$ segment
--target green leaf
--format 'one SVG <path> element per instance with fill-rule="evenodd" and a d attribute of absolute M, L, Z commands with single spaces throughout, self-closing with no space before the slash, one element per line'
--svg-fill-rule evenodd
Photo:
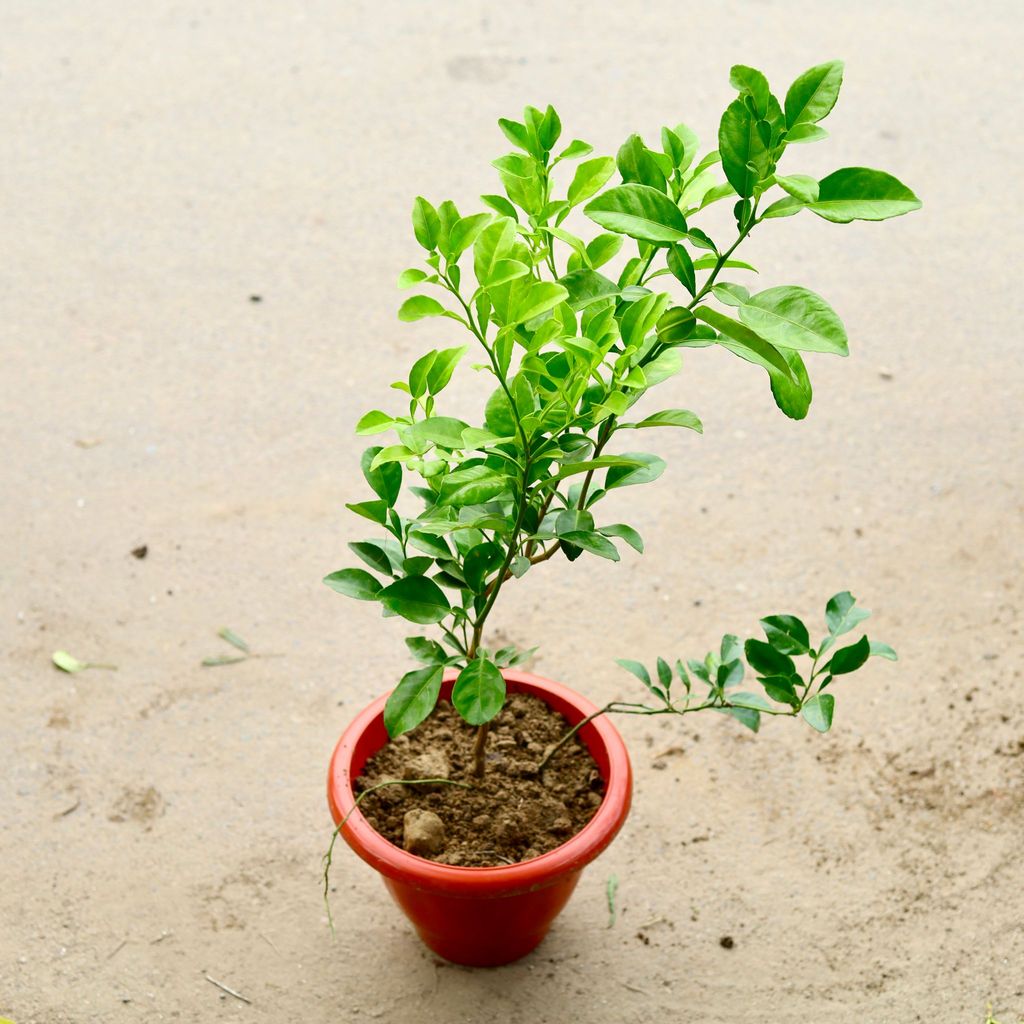
<path fill-rule="evenodd" d="M 358 422 L 355 429 L 356 435 L 370 435 L 382 432 L 394 426 L 396 422 L 391 416 L 379 410 L 373 410 L 364 415 Z"/>
<path fill-rule="evenodd" d="M 568 301 L 574 310 L 581 310 L 592 303 L 621 294 L 617 283 L 590 269 L 582 268 L 571 272 L 560 278 L 559 283 L 568 291 Z"/>
<path fill-rule="evenodd" d="M 758 116 L 764 118 L 767 112 L 770 93 L 769 83 L 761 71 L 744 65 L 734 65 L 730 72 L 730 84 L 742 94 L 750 96 L 754 103 Z"/>
<path fill-rule="evenodd" d="M 791 349 L 778 350 L 789 366 L 795 380 L 773 370 L 769 370 L 771 390 L 777 406 L 790 418 L 798 420 L 806 417 L 813 395 L 809 376 L 804 363 L 799 353 Z"/>
<path fill-rule="evenodd" d="M 492 661 L 480 657 L 469 662 L 459 675 L 452 692 L 452 703 L 465 721 L 472 726 L 479 726 L 492 719 L 503 709 L 506 693 L 505 679 Z"/>
<path fill-rule="evenodd" d="M 399 309 L 398 318 L 404 322 L 413 322 L 428 317 L 445 315 L 446 310 L 437 300 L 429 296 L 417 295 L 406 300 Z"/>
<path fill-rule="evenodd" d="M 678 207 L 663 193 L 649 186 L 632 183 L 610 188 L 595 198 L 584 209 L 584 213 L 602 227 L 637 239 L 655 242 L 678 242 L 686 237 L 687 225 Z"/>
<path fill-rule="evenodd" d="M 587 155 L 593 151 L 593 147 L 589 144 L 581 140 L 575 139 L 563 150 L 555 157 L 554 164 L 564 160 L 576 159 Z"/>
<path fill-rule="evenodd" d="M 813 728 L 822 733 L 827 732 L 832 724 L 835 700 L 831 694 L 823 694 L 819 693 L 806 702 L 801 709 L 801 715 Z"/>
<path fill-rule="evenodd" d="M 604 186 L 614 173 L 616 167 L 615 160 L 610 157 L 598 157 L 582 162 L 577 168 L 572 181 L 569 186 L 567 196 L 570 206 L 574 206 L 592 197 Z"/>
<path fill-rule="evenodd" d="M 743 358 L 769 370 L 775 369 L 791 380 L 793 373 L 784 357 L 769 343 L 743 324 L 709 307 L 699 306 L 693 310 L 694 315 L 719 331 L 723 337 L 719 339 L 719 344 Z"/>
<path fill-rule="evenodd" d="M 401 463 L 415 457 L 417 453 L 413 451 L 405 445 L 392 445 L 381 449 L 374 458 L 370 466 L 372 472 L 384 465 L 391 463 Z"/>
<path fill-rule="evenodd" d="M 776 675 L 759 678 L 761 683 L 769 697 L 776 702 L 790 705 L 795 708 L 800 708 L 800 698 L 796 691 L 796 685 L 801 682 L 799 676 L 791 676 Z"/>
<path fill-rule="evenodd" d="M 813 67 L 799 76 L 788 89 L 785 101 L 786 125 L 790 128 L 803 123 L 813 124 L 827 116 L 834 106 L 838 97 L 843 77 L 844 65 L 842 61 L 834 60 Z"/>
<path fill-rule="evenodd" d="M 345 507 L 358 515 L 380 525 L 386 525 L 389 505 L 384 501 L 369 501 L 358 503 L 347 503 Z"/>
<path fill-rule="evenodd" d="M 743 653 L 742 644 L 738 637 L 732 634 L 724 634 L 720 646 L 720 660 L 723 664 L 738 660 L 742 657 Z"/>
<path fill-rule="evenodd" d="M 702 424 L 698 417 L 691 411 L 682 409 L 668 409 L 656 413 L 635 424 L 629 425 L 637 429 L 668 426 L 681 427 L 694 430 L 699 433 L 703 432 Z"/>
<path fill-rule="evenodd" d="M 622 235 L 613 233 L 598 235 L 587 244 L 587 251 L 592 268 L 596 269 L 608 262 L 618 253 L 622 246 L 624 240 Z"/>
<path fill-rule="evenodd" d="M 659 684 L 666 694 L 668 693 L 672 682 L 672 672 L 671 668 L 665 660 L 659 656 L 656 663 Z"/>
<path fill-rule="evenodd" d="M 415 268 L 411 268 L 403 271 L 400 275 L 398 281 L 398 289 L 405 289 L 427 280 L 428 276 L 423 270 Z"/>
<path fill-rule="evenodd" d="M 731 707 L 721 709 L 723 713 L 734 718 L 747 728 L 756 733 L 759 731 L 761 719 L 759 711 L 751 708 Z"/>
<path fill-rule="evenodd" d="M 508 217 L 502 217 L 494 221 L 483 229 L 474 241 L 474 273 L 479 283 L 485 286 L 489 285 L 497 263 L 506 257 L 512 250 L 515 237 L 515 221 Z"/>
<path fill-rule="evenodd" d="M 394 576 L 394 566 L 392 560 L 383 544 L 372 541 L 364 542 L 351 542 L 347 545 L 361 560 L 375 570 L 388 576 Z"/>
<path fill-rule="evenodd" d="M 920 208 L 921 202 L 908 187 L 888 173 L 868 168 L 853 167 L 837 170 L 819 181 L 819 195 L 817 201 L 806 205 L 807 209 L 826 220 L 837 223 L 846 223 L 856 220 L 878 221 L 906 214 Z"/>
<path fill-rule="evenodd" d="M 667 696 L 664 690 L 660 685 L 652 683 L 652 681 L 648 671 L 644 665 L 632 659 L 616 659 L 616 663 L 641 681 L 648 690 L 662 701 L 667 701 Z"/>
<path fill-rule="evenodd" d="M 827 602 L 825 615 L 827 627 L 833 637 L 837 637 L 850 631 L 870 616 L 870 612 L 856 606 L 856 600 L 849 591 L 837 593 Z"/>
<path fill-rule="evenodd" d="M 361 459 L 361 466 L 364 478 L 377 495 L 390 507 L 394 507 L 400 492 L 402 477 L 402 467 L 397 463 L 393 462 L 371 469 L 375 457 L 383 450 L 380 445 L 366 449 L 363 453 Z M 353 506 L 349 506 L 354 511 L 358 510 Z M 366 514 L 360 510 L 359 514 Z"/>
<path fill-rule="evenodd" d="M 750 299 L 750 292 L 744 287 L 735 283 L 722 282 L 713 286 L 712 293 L 721 303 L 735 307 L 740 307 Z"/>
<path fill-rule="evenodd" d="M 817 180 L 805 175 L 799 175 L 783 176 L 776 174 L 775 179 L 776 183 L 791 196 L 799 200 L 803 203 L 813 203 L 819 198 L 819 185 Z"/>
<path fill-rule="evenodd" d="M 223 627 L 216 632 L 218 636 L 239 650 L 247 654 L 251 652 L 249 644 L 235 632 L 227 627 Z"/>
<path fill-rule="evenodd" d="M 761 619 L 760 623 L 772 647 L 778 652 L 789 655 L 795 654 L 800 655 L 807 654 L 810 649 L 810 641 L 808 629 L 799 618 L 789 615 L 772 615 Z"/>
<path fill-rule="evenodd" d="M 336 572 L 324 577 L 323 582 L 333 590 L 346 596 L 361 600 L 371 601 L 378 599 L 382 589 L 381 583 L 369 573 L 361 569 L 351 568 Z"/>
<path fill-rule="evenodd" d="M 516 209 L 505 196 L 495 195 L 481 195 L 481 200 L 501 215 L 509 217 L 514 221 L 518 221 L 518 215 Z"/>
<path fill-rule="evenodd" d="M 866 662 L 870 654 L 870 642 L 866 636 L 862 636 L 857 642 L 835 652 L 828 665 L 829 672 L 834 676 L 848 674 L 857 670 Z"/>
<path fill-rule="evenodd" d="M 787 145 L 794 143 L 810 143 L 822 140 L 828 137 L 828 132 L 818 125 L 805 122 L 790 129 L 787 133 L 785 141 Z"/>
<path fill-rule="evenodd" d="M 509 479 L 484 465 L 476 465 L 453 471 L 442 480 L 437 503 L 440 506 L 452 506 L 459 507 L 481 503 L 496 497 L 509 487 Z"/>
<path fill-rule="evenodd" d="M 898 660 L 897 652 L 889 645 L 885 643 L 876 641 L 870 641 L 870 656 L 879 656 L 888 660 L 894 661 Z"/>
<path fill-rule="evenodd" d="M 555 519 L 554 530 L 556 536 L 564 536 L 569 533 L 582 532 L 588 532 L 594 530 L 594 518 L 590 512 L 574 508 L 570 508 L 559 512 Z"/>
<path fill-rule="evenodd" d="M 501 546 L 493 542 L 487 541 L 472 547 L 465 555 L 463 565 L 463 573 L 467 583 L 474 593 L 480 594 L 485 590 L 487 578 L 494 572 L 498 570 L 503 563 L 505 551 Z"/>
<path fill-rule="evenodd" d="M 404 676 L 387 700 L 383 718 L 388 735 L 393 738 L 416 727 L 429 715 L 436 705 L 443 677 L 443 669 L 439 664 L 411 671 Z"/>
<path fill-rule="evenodd" d="M 644 543 L 639 533 L 633 528 L 625 524 L 612 524 L 612 525 L 601 527 L 598 532 L 608 537 L 614 537 L 622 539 L 631 547 L 639 553 L 643 553 L 644 549 Z"/>
<path fill-rule="evenodd" d="M 665 175 L 652 154 L 639 135 L 633 133 L 619 149 L 615 161 L 624 182 L 644 184 L 664 193 L 666 185 Z"/>
<path fill-rule="evenodd" d="M 433 206 L 422 197 L 417 197 L 414 202 L 412 217 L 415 237 L 420 244 L 429 251 L 436 250 L 440 229 L 440 223 L 438 215 Z"/>
<path fill-rule="evenodd" d="M 434 665 L 444 663 L 448 657 L 447 652 L 437 641 L 421 636 L 405 637 L 405 642 L 413 657 L 424 663 Z"/>
<path fill-rule="evenodd" d="M 489 213 L 481 213 L 464 217 L 459 219 L 452 228 L 449 237 L 449 262 L 456 262 L 458 258 L 477 238 L 484 229 L 493 219 L 493 215 Z"/>
<path fill-rule="evenodd" d="M 644 453 L 625 453 L 623 457 L 632 461 L 634 465 L 613 465 L 606 474 L 605 485 L 606 491 L 614 488 L 648 483 L 660 477 L 665 468 L 665 461 L 656 456 Z"/>
<path fill-rule="evenodd" d="M 731 707 L 744 708 L 761 711 L 773 711 L 777 710 L 774 705 L 765 698 L 759 694 L 747 692 L 733 692 L 728 695 L 727 699 Z"/>
<path fill-rule="evenodd" d="M 70 674 L 75 674 L 84 670 L 90 667 L 89 663 L 81 661 L 62 649 L 52 654 L 51 659 L 54 665 L 63 671 Z"/>
<path fill-rule="evenodd" d="M 468 346 L 459 346 L 437 351 L 426 373 L 426 389 L 432 395 L 437 395 L 447 386 L 458 363 L 468 350 Z"/>
<path fill-rule="evenodd" d="M 753 197 L 755 186 L 769 174 L 770 156 L 758 130 L 758 123 L 747 107 L 742 98 L 738 98 L 729 105 L 722 117 L 719 129 L 719 149 L 726 178 L 741 198 Z"/>
<path fill-rule="evenodd" d="M 525 323 L 549 311 L 567 299 L 569 294 L 566 289 L 560 285 L 552 282 L 536 282 L 529 285 L 519 297 L 511 316 L 509 323 Z"/>
<path fill-rule="evenodd" d="M 748 664 L 761 675 L 768 676 L 781 675 L 788 676 L 795 673 L 795 667 L 791 658 L 768 643 L 754 639 L 748 639 L 744 645 L 744 651 Z"/>
<path fill-rule="evenodd" d="M 614 544 L 598 532 L 577 531 L 563 534 L 562 539 L 567 542 L 601 557 L 614 561 L 620 561 L 620 555 Z"/>
<path fill-rule="evenodd" d="M 674 245 L 670 248 L 667 258 L 667 266 L 671 273 L 687 290 L 692 296 L 696 296 L 696 285 L 694 264 L 688 251 L 681 245 Z"/>
<path fill-rule="evenodd" d="M 682 367 L 682 359 L 678 351 L 674 349 L 667 349 L 659 353 L 656 358 L 642 368 L 647 388 L 652 387 L 679 373 Z"/>
<path fill-rule="evenodd" d="M 790 349 L 848 355 L 847 335 L 841 321 L 830 305 L 813 291 L 797 286 L 778 286 L 758 293 L 746 300 L 739 308 L 740 320 L 760 337 L 777 347 Z"/>
<path fill-rule="evenodd" d="M 463 445 L 463 432 L 469 428 L 468 424 L 456 418 L 439 416 L 430 418 L 416 422 L 403 433 L 402 437 L 408 437 L 411 443 L 422 443 L 430 442 L 450 450 L 461 449 Z"/>
<path fill-rule="evenodd" d="M 643 468 L 645 464 L 636 456 L 624 455 L 620 456 L 600 456 L 594 459 L 569 464 L 564 466 L 555 473 L 541 481 L 540 486 L 547 487 L 555 484 L 566 477 L 595 469 L 608 467 Z M 652 456 L 644 456 L 644 458 L 655 458 Z"/>
<path fill-rule="evenodd" d="M 436 583 L 423 576 L 408 576 L 393 583 L 381 590 L 377 596 L 385 607 L 410 621 L 422 624 L 433 624 L 441 621 L 451 610 L 448 600 Z M 357 572 L 362 570 L 349 570 Z"/>
<path fill-rule="evenodd" d="M 692 335 L 697 322 L 692 312 L 684 307 L 678 306 L 667 310 L 659 319 L 656 324 L 656 329 L 659 341 L 667 345 L 676 344 L 684 341 Z"/>
<path fill-rule="evenodd" d="M 792 216 L 807 208 L 806 202 L 791 196 L 787 196 L 769 205 L 760 215 L 760 219 L 771 219 Z"/>

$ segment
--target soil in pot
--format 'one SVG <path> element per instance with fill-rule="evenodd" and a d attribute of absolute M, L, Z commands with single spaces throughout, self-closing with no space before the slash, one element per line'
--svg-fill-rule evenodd
<path fill-rule="evenodd" d="M 441 864 L 478 867 L 505 865 L 534 858 L 561 845 L 585 826 L 600 805 L 605 786 L 592 756 L 575 737 L 560 750 L 540 777 L 537 770 L 546 750 L 570 729 L 566 719 L 537 697 L 514 693 L 491 725 L 486 748 L 486 772 L 481 780 L 472 776 L 474 729 L 468 727 L 449 702 L 441 701 L 430 717 L 414 730 L 391 741 L 369 760 L 355 786 L 359 792 L 388 779 L 443 778 L 472 784 L 471 789 L 447 785 L 388 786 L 366 796 L 359 807 L 371 826 L 392 843 Z"/>

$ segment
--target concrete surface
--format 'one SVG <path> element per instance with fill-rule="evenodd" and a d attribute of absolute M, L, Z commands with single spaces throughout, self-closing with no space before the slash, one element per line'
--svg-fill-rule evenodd
<path fill-rule="evenodd" d="M 0 1014 L 23 1024 L 178 1021 L 715 1022 L 981 1022 L 989 1000 L 1003 1024 L 1024 1013 L 1024 803 L 1021 656 L 1021 378 L 1019 260 L 1020 15 L 1016 4 L 783 2 L 667 3 L 229 3 L 8 0 L 0 5 L 2 272 L 0 279 Z M 840 689 L 836 729 L 823 739 L 796 722 L 772 722 L 756 739 L 718 718 L 683 729 L 622 722 L 639 770 L 634 815 L 537 954 L 503 971 L 472 972 L 436 963 L 412 938 L 372 872 L 346 853 L 338 862 L 333 944 L 318 893 L 319 858 L 329 835 L 322 780 L 330 747 L 350 716 L 405 670 L 401 628 L 320 586 L 364 531 L 342 504 L 362 496 L 351 426 L 426 345 L 455 337 L 456 325 L 399 325 L 394 277 L 418 256 L 407 214 L 415 193 L 467 204 L 496 183 L 488 161 L 507 149 L 493 122 L 529 103 L 556 103 L 568 131 L 609 152 L 629 133 L 684 119 L 712 140 L 735 60 L 763 66 L 779 89 L 808 65 L 838 55 L 849 65 L 829 141 L 787 166 L 816 174 L 851 163 L 886 167 L 919 191 L 925 211 L 894 222 L 837 227 L 806 216 L 765 226 L 747 247 L 766 284 L 800 282 L 826 295 L 847 321 L 851 359 L 811 358 L 817 396 L 808 421 L 793 425 L 774 410 L 762 373 L 722 353 L 696 352 L 658 398 L 701 414 L 707 435 L 668 432 L 650 442 L 671 461 L 656 486 L 622 493 L 619 510 L 646 535 L 646 558 L 545 566 L 511 590 L 495 624 L 511 640 L 542 645 L 535 668 L 603 700 L 630 690 L 613 657 L 700 653 L 726 630 L 753 631 L 759 614 L 786 609 L 815 618 L 829 593 L 848 587 L 875 613 L 874 632 L 901 650 Z M 278 658 L 201 670 L 225 624 Z M 48 661 L 58 647 L 121 669 L 62 675 Z M 462 373 L 447 409 L 475 414 L 472 374 Z M 619 921 L 606 928 L 605 882 L 619 878 Z M 215 989 L 204 972 L 248 997 L 249 1006 Z"/>

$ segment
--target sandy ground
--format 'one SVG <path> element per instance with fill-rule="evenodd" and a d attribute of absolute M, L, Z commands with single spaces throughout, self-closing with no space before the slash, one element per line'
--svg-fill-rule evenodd
<path fill-rule="evenodd" d="M 989 1000 L 1003 1024 L 1024 1014 L 1024 682 L 1021 677 L 1021 305 L 1018 266 L 1020 31 L 1013 4 L 781 2 L 517 4 L 88 2 L 5 0 L 0 37 L 2 234 L 0 476 L 0 1014 L 23 1024 L 194 1021 L 688 1022 L 938 1024 L 981 1021 Z M 784 609 L 814 617 L 828 594 L 849 587 L 876 613 L 875 633 L 900 648 L 899 664 L 877 663 L 841 689 L 835 732 L 822 739 L 798 722 L 774 722 L 755 738 L 719 718 L 683 729 L 622 722 L 638 768 L 634 815 L 537 953 L 506 970 L 473 972 L 438 963 L 416 942 L 371 871 L 346 852 L 339 861 L 332 944 L 318 890 L 319 858 L 330 832 L 322 784 L 328 752 L 350 716 L 406 669 L 401 628 L 320 586 L 363 532 L 342 503 L 362 497 L 351 425 L 442 329 L 397 324 L 394 276 L 417 256 L 407 216 L 414 193 L 468 203 L 495 184 L 487 162 L 506 148 L 493 122 L 528 102 L 557 104 L 569 131 L 609 151 L 628 133 L 684 119 L 712 139 L 733 60 L 762 65 L 780 87 L 807 66 L 836 55 L 849 62 L 831 143 L 802 152 L 810 174 L 853 163 L 887 167 L 919 191 L 926 211 L 888 224 L 836 227 L 806 216 L 766 226 L 748 246 L 767 283 L 801 282 L 827 295 L 848 322 L 853 358 L 811 360 L 818 397 L 802 425 L 777 414 L 761 373 L 722 353 L 698 352 L 658 399 L 699 411 L 707 434 L 657 438 L 671 468 L 655 486 L 623 494 L 619 510 L 647 536 L 647 557 L 546 566 L 511 590 L 496 623 L 507 639 L 542 646 L 534 668 L 603 700 L 630 690 L 613 657 L 700 653 L 726 630 L 753 631 L 758 615 Z M 279 658 L 204 670 L 224 624 Z M 56 648 L 121 667 L 69 677 L 49 665 Z M 447 408 L 474 415 L 471 374 L 462 375 Z M 619 921 L 607 928 L 605 883 L 619 878 Z M 204 972 L 248 997 L 250 1006 L 219 992 Z"/>

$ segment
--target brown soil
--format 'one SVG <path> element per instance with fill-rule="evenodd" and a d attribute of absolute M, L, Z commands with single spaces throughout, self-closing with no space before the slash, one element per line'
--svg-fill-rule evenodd
<path fill-rule="evenodd" d="M 478 779 L 472 777 L 472 749 L 475 733 L 448 702 L 441 702 L 433 714 L 416 729 L 392 741 L 368 761 L 356 785 L 359 792 L 388 779 L 443 777 L 472 784 L 472 789 L 443 785 L 433 787 L 393 785 L 368 795 L 359 806 L 372 826 L 395 845 L 409 847 L 405 818 L 410 811 L 431 811 L 439 817 L 444 824 L 444 843 L 439 851 L 425 855 L 436 862 L 465 866 L 493 866 L 523 861 L 550 851 L 583 829 L 601 802 L 604 785 L 594 761 L 584 746 L 573 738 L 546 767 L 542 781 L 536 771 L 546 749 L 570 728 L 564 717 L 536 697 L 515 693 L 493 723 L 487 740 L 485 777 Z"/>

